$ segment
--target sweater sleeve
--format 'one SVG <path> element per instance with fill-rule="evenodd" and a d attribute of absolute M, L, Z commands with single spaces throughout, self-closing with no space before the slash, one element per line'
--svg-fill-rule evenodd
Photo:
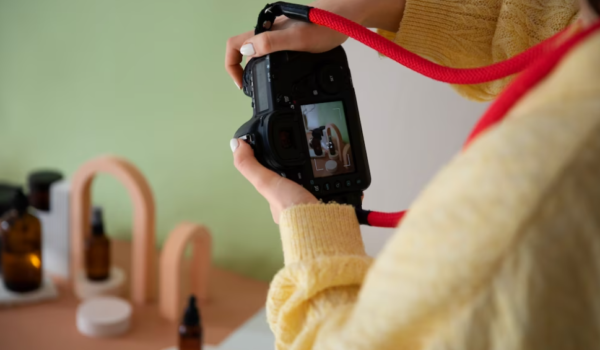
<path fill-rule="evenodd" d="M 577 15 L 578 7 L 576 0 L 548 0 L 542 1 L 520 0 L 407 0 L 403 17 L 397 33 L 380 30 L 378 32 L 403 47 L 425 58 L 442 65 L 458 68 L 470 68 L 484 66 L 508 59 L 562 30 L 574 21 Z M 491 100 L 502 91 L 511 78 L 476 85 L 457 85 L 453 86 L 460 94 L 472 100 L 483 101 Z"/>
<path fill-rule="evenodd" d="M 345 205 L 331 204 L 318 204 L 294 207 L 284 212 L 280 219 L 280 229 L 285 261 L 285 267 L 273 280 L 270 287 L 267 306 L 269 323 L 275 335 L 277 349 L 310 349 L 323 321 L 337 313 L 346 313 L 355 302 L 357 294 L 371 262 L 370 258 L 365 253 L 359 226 L 353 207 Z"/>

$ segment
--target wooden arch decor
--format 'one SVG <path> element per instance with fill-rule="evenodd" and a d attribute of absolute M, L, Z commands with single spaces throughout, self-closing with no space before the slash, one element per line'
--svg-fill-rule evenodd
<path fill-rule="evenodd" d="M 208 298 L 208 285 L 211 256 L 211 248 L 212 240 L 210 232 L 206 227 L 191 223 L 185 222 L 178 225 L 169 235 L 164 245 L 160 258 L 159 306 L 162 316 L 171 321 L 177 322 L 182 314 L 185 300 L 181 300 L 182 282 L 181 270 L 185 248 L 188 243 L 192 243 L 193 250 L 190 271 L 191 290 L 201 302 L 206 302 Z"/>
<path fill-rule="evenodd" d="M 72 180 L 71 199 L 71 246 L 72 276 L 76 276 L 78 270 L 84 268 L 84 239 L 88 233 L 90 225 L 91 187 L 95 175 L 99 173 L 108 173 L 120 181 L 128 191 L 133 207 L 132 243 L 131 282 L 131 301 L 137 304 L 148 304 L 152 298 L 154 257 L 155 253 L 155 204 L 150 186 L 140 171 L 130 162 L 122 158 L 114 156 L 101 156 L 85 163 L 75 173 Z"/>

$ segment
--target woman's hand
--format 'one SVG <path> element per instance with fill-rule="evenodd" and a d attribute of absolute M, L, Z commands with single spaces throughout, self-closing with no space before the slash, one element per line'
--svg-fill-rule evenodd
<path fill-rule="evenodd" d="M 273 52 L 286 50 L 299 51 L 303 51 L 315 53 L 326 52 L 342 44 L 348 37 L 328 28 L 294 20 L 283 17 L 278 17 L 274 23 L 272 31 L 265 32 L 255 36 L 253 30 L 230 38 L 227 42 L 225 62 L 225 66 L 228 72 L 233 79 L 237 87 L 241 89 L 243 69 L 240 64 L 244 55 L 250 58 L 263 56 Z"/>
<path fill-rule="evenodd" d="M 242 174 L 257 190 L 269 203 L 273 219 L 278 225 L 280 215 L 284 210 L 296 205 L 305 204 L 315 204 L 320 202 L 311 193 L 301 186 L 291 180 L 287 179 L 264 167 L 255 159 L 253 150 L 246 142 L 236 139 L 232 139 L 230 143 L 231 148 L 234 154 L 234 165 Z"/>
<path fill-rule="evenodd" d="M 263 56 L 273 52 L 287 50 L 317 53 L 328 51 L 340 45 L 346 40 L 347 36 L 328 28 L 308 23 L 292 20 L 282 16 L 276 19 L 272 30 L 255 36 L 253 30 L 230 38 L 227 42 L 225 61 L 225 67 L 237 86 L 241 89 L 243 69 L 240 64 L 244 55 L 249 58 Z M 319 0 L 309 4 L 311 6 L 332 12 L 368 27 L 375 27 L 393 31 L 397 30 L 403 13 L 405 0 Z"/>

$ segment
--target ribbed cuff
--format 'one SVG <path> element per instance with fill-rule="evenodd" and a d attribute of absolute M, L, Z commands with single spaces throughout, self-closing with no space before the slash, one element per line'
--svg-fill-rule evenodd
<path fill-rule="evenodd" d="M 280 230 L 286 266 L 299 261 L 308 260 L 323 257 L 341 255 L 366 255 L 360 231 L 360 227 L 353 207 L 348 205 L 330 204 L 312 204 L 293 207 L 283 212 L 280 218 Z"/>

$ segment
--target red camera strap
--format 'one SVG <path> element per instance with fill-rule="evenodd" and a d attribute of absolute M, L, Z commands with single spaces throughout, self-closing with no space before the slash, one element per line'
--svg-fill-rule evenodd
<path fill-rule="evenodd" d="M 405 66 L 432 79 L 453 84 L 475 84 L 488 82 L 522 72 L 492 104 L 476 125 L 465 143 L 465 148 L 480 134 L 503 119 L 511 108 L 529 91 L 545 78 L 558 64 L 565 55 L 575 46 L 594 33 L 600 31 L 600 21 L 585 30 L 570 34 L 573 30 L 568 29 L 509 59 L 489 66 L 464 69 L 452 68 L 439 65 L 425 59 L 401 47 L 389 40 L 360 25 L 338 15 L 316 8 L 311 8 L 308 14 L 310 22 L 330 28 L 342 33 L 370 47 Z M 379 227 L 397 227 L 406 212 L 388 213 L 360 210 L 357 214 L 361 223 Z"/>

